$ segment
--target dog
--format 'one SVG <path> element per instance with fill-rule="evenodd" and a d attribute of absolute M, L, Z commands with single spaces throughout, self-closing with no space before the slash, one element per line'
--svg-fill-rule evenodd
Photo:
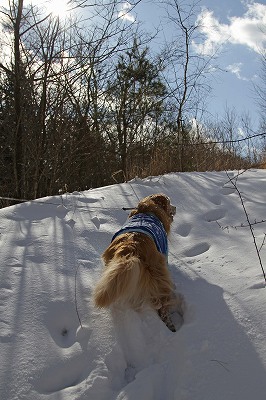
<path fill-rule="evenodd" d="M 174 295 L 174 285 L 171 279 L 168 267 L 168 245 L 167 238 L 173 218 L 176 213 L 176 207 L 170 204 L 170 199 L 165 195 L 160 193 L 151 195 L 141 200 L 138 205 L 130 214 L 127 222 L 113 237 L 111 243 L 104 252 L 102 256 L 104 271 L 94 291 L 94 302 L 97 307 L 104 308 L 114 303 L 123 303 L 137 311 L 147 305 L 156 310 L 162 320 L 171 331 L 176 331 L 170 315 L 170 310 L 174 305 L 180 309 L 181 298 Z"/>

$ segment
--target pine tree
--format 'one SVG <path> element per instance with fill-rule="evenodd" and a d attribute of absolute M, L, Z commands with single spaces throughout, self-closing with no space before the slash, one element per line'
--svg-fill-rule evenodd
<path fill-rule="evenodd" d="M 143 148 L 148 145 L 150 139 L 154 138 L 158 124 L 157 123 L 164 110 L 164 100 L 166 93 L 166 88 L 162 82 L 160 75 L 162 68 L 160 61 L 151 59 L 148 47 L 143 49 L 135 38 L 131 49 L 119 56 L 115 70 L 114 78 L 108 82 L 107 94 L 108 104 L 108 125 L 107 132 L 110 142 L 116 145 L 116 153 L 120 167 L 123 172 L 125 177 L 129 177 L 132 166 L 134 154 L 137 150 L 143 152 Z"/>

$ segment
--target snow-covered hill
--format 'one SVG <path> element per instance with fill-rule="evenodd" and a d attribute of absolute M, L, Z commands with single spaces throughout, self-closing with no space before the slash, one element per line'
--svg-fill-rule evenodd
<path fill-rule="evenodd" d="M 0 399 L 5 400 L 233 400 L 264 400 L 266 391 L 266 288 L 249 227 L 233 228 L 247 223 L 240 200 L 225 172 L 204 173 L 176 173 L 87 191 L 46 198 L 0 210 Z M 135 206 L 140 198 L 159 191 L 169 195 L 177 210 L 169 243 L 169 265 L 177 290 L 184 295 L 186 304 L 184 323 L 175 321 L 179 329 L 175 334 L 168 330 L 155 313 L 148 309 L 140 313 L 120 308 L 104 311 L 95 309 L 90 296 L 101 271 L 100 257 L 114 233 L 126 221 L 127 213 L 121 208 Z M 266 170 L 249 170 L 235 179 L 244 199 L 251 222 L 266 219 L 265 195 L 266 191 Z M 266 226 L 261 223 L 253 226 L 258 246 L 262 245 L 265 238 Z M 266 266 L 266 243 L 260 250 L 262 261 Z M 229 173 L 231 179 L 237 176 L 237 170 Z"/>

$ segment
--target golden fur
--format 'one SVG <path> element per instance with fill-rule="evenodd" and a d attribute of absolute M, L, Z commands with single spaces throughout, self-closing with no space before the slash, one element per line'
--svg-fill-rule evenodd
<path fill-rule="evenodd" d="M 118 302 L 126 304 L 133 309 L 138 310 L 146 304 L 157 310 L 160 315 L 160 310 L 168 311 L 173 302 L 173 285 L 168 268 L 166 257 L 158 251 L 154 241 L 148 236 L 142 233 L 125 233 L 117 236 L 105 251 L 102 256 L 104 267 L 103 274 L 94 291 L 94 300 L 97 307 L 108 307 L 113 303 Z M 152 213 L 160 219 L 164 226 L 166 233 L 169 233 L 172 220 L 175 213 L 175 207 L 172 206 L 168 197 L 162 194 L 156 194 L 144 198 L 138 205 L 138 207 L 131 212 L 130 217 L 138 213 Z"/>

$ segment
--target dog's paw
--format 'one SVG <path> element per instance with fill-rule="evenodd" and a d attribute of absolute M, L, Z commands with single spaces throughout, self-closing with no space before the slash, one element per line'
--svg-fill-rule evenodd
<path fill-rule="evenodd" d="M 171 317 L 170 319 L 166 324 L 166 325 L 170 331 L 175 332 L 177 331 L 172 321 L 171 322 Z"/>
<path fill-rule="evenodd" d="M 175 327 L 176 331 L 180 330 L 184 322 L 184 319 L 182 315 L 179 314 L 181 313 L 175 312 L 174 312 L 169 315 L 171 315 L 171 319 Z"/>
<path fill-rule="evenodd" d="M 159 316 L 161 319 L 165 324 L 168 328 L 170 330 L 173 332 L 176 332 L 176 329 L 173 322 L 171 318 L 170 312 L 169 312 L 168 308 L 164 307 L 161 307 L 158 311 Z"/>

